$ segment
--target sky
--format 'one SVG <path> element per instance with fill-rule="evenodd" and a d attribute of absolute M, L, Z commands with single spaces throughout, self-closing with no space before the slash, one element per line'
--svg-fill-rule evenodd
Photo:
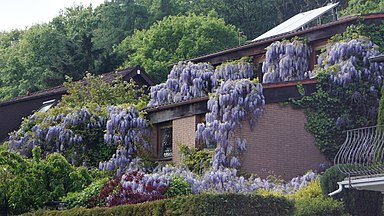
<path fill-rule="evenodd" d="M 8 31 L 12 29 L 24 29 L 34 24 L 41 23 L 46 23 L 50 21 L 59 14 L 60 10 L 71 6 L 75 4 L 82 4 L 87 6 L 91 3 L 94 8 L 105 1 L 103 0 L 0 0 L 0 31 Z"/>

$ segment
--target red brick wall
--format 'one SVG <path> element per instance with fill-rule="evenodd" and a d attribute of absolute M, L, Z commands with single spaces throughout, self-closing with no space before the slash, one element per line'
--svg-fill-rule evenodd
<path fill-rule="evenodd" d="M 294 109 L 289 106 L 282 106 L 277 103 L 267 104 L 264 113 L 255 126 L 253 130 L 249 129 L 248 122 L 243 123 L 244 127 L 238 134 L 247 139 L 247 151 L 241 156 L 242 170 L 246 172 L 256 173 L 261 177 L 265 177 L 270 174 L 278 175 L 286 179 L 299 175 L 310 169 L 319 169 L 320 163 L 328 162 L 325 158 L 314 144 L 314 137 L 305 130 L 304 126 L 307 120 L 303 110 L 298 110 Z"/>
<path fill-rule="evenodd" d="M 253 130 L 250 129 L 247 121 L 243 122 L 244 128 L 236 133 L 242 137 L 247 139 L 247 150 L 241 157 L 242 167 L 242 171 L 256 174 L 261 177 L 265 177 L 270 174 L 274 174 L 286 179 L 299 175 L 310 169 L 314 170 L 319 169 L 321 163 L 328 163 L 324 156 L 320 152 L 314 143 L 314 137 L 305 130 L 306 117 L 303 110 L 292 109 L 289 105 L 283 106 L 277 103 L 266 104 L 265 112 L 256 124 Z M 172 121 L 173 133 L 173 155 L 172 160 L 175 164 L 179 163 L 181 159 L 179 154 L 178 145 L 183 144 L 192 147 L 196 147 L 195 136 L 196 124 L 202 120 L 197 116 L 191 116 L 178 119 Z M 154 151 L 157 151 L 157 129 L 158 125 L 154 125 L 151 138 Z"/>
<path fill-rule="evenodd" d="M 172 161 L 176 164 L 177 164 L 181 161 L 178 145 L 182 144 L 191 147 L 195 147 L 195 133 L 197 121 L 197 116 L 190 116 L 192 117 L 187 117 L 179 119 L 173 120 L 172 124 L 173 128 L 173 144 L 172 148 L 173 152 Z"/>

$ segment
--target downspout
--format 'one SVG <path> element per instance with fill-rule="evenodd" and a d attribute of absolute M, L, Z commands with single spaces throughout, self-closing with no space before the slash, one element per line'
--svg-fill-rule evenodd
<path fill-rule="evenodd" d="M 327 195 L 332 196 L 333 196 L 341 192 L 342 192 L 343 188 L 342 184 L 340 183 L 338 183 L 339 187 L 337 190 L 332 192 Z"/>

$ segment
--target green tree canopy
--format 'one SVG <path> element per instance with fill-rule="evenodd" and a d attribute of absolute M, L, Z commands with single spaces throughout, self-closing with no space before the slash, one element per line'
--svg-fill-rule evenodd
<path fill-rule="evenodd" d="M 341 11 L 341 15 L 346 16 L 346 15 L 359 14 L 363 14 L 377 12 L 383 12 L 384 10 L 384 1 L 380 0 L 349 0 L 348 2 L 348 6 Z"/>
<path fill-rule="evenodd" d="M 167 17 L 156 23 L 147 30 L 136 31 L 132 36 L 128 37 L 117 47 L 116 52 L 126 56 L 127 58 L 123 65 L 125 67 L 135 65 L 142 65 L 150 75 L 159 81 L 165 80 L 171 64 L 176 62 L 223 49 L 229 47 L 237 45 L 239 41 L 238 36 L 238 31 L 235 26 L 225 24 L 224 20 L 211 15 L 207 16 L 199 16 L 193 14 L 186 16 L 173 16 Z"/>

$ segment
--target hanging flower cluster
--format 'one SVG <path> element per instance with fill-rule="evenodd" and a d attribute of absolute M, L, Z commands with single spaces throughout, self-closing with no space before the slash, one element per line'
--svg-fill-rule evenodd
<path fill-rule="evenodd" d="M 190 62 L 186 63 L 180 62 L 174 66 L 170 73 L 166 82 L 155 86 L 151 87 L 151 99 L 148 106 L 155 106 L 163 104 L 183 101 L 206 96 L 211 92 L 218 87 L 221 81 L 233 80 L 245 78 L 254 78 L 255 76 L 251 65 L 241 60 L 235 64 L 231 63 L 226 63 L 215 69 L 213 66 L 207 63 L 201 63 L 195 64 Z"/>
<path fill-rule="evenodd" d="M 191 99 L 199 97 L 207 96 L 211 88 L 211 77 L 213 73 L 214 69 L 211 65 L 206 63 L 202 63 L 194 64 L 190 62 L 186 64 L 180 62 L 174 66 L 170 73 L 166 82 L 155 86 L 151 87 L 151 99 L 148 106 L 154 106 L 169 103 L 182 101 Z"/>
<path fill-rule="evenodd" d="M 384 69 L 383 65 L 376 62 L 370 62 L 369 58 L 379 55 L 379 51 L 372 42 L 366 38 L 360 37 L 360 38 L 347 41 L 342 41 L 328 45 L 325 52 L 321 54 L 318 60 L 319 70 L 324 68 L 328 70 L 335 85 L 343 86 L 355 80 L 358 81 L 363 79 L 368 80 L 373 84 L 372 88 L 378 87 L 379 90 L 384 76 Z"/>
<path fill-rule="evenodd" d="M 190 62 L 186 64 L 180 63 L 174 66 L 166 82 L 151 88 L 151 100 L 148 106 L 160 105 L 166 103 L 187 100 L 197 97 L 208 96 L 208 93 L 212 93 L 208 102 L 208 107 L 209 113 L 206 114 L 206 124 L 199 124 L 196 133 L 196 139 L 201 142 L 209 146 L 214 145 L 218 145 L 214 158 L 214 163 L 215 167 L 223 166 L 232 167 L 236 167 L 240 165 L 238 154 L 245 151 L 246 140 L 238 137 L 234 137 L 235 130 L 242 127 L 241 122 L 247 118 L 252 128 L 255 123 L 257 118 L 261 116 L 263 109 L 265 103 L 261 84 L 251 81 L 255 76 L 251 65 L 243 60 L 231 63 L 226 63 L 214 69 L 211 65 L 204 63 L 194 64 Z"/>
<path fill-rule="evenodd" d="M 140 114 L 138 110 L 132 107 L 126 108 L 119 106 L 108 106 L 107 110 L 109 114 L 109 119 L 106 124 L 106 132 L 104 135 L 104 142 L 118 146 L 116 152 L 109 161 L 99 163 L 99 169 L 102 170 L 110 170 L 108 171 L 116 170 L 118 177 L 126 169 L 138 163 L 139 159 L 135 158 L 138 150 L 138 144 L 148 150 L 149 150 L 149 143 L 146 139 L 149 131 L 147 130 L 148 126 L 147 122 Z"/>
<path fill-rule="evenodd" d="M 221 83 L 216 92 L 211 95 L 208 104 L 209 113 L 206 113 L 206 123 L 202 123 L 198 124 L 196 132 L 196 140 L 209 146 L 213 144 L 217 144 L 213 159 L 213 167 L 217 169 L 221 166 L 228 167 L 238 167 L 240 163 L 238 155 L 246 150 L 246 140 L 239 137 L 235 137 L 235 133 L 236 129 L 241 129 L 243 120 L 248 119 L 251 127 L 252 128 L 256 121 L 261 115 L 264 108 L 265 102 L 263 94 L 262 85 L 256 82 L 251 81 L 248 79 L 241 79 L 237 80 L 229 80 Z"/>
<path fill-rule="evenodd" d="M 240 61 L 236 64 L 232 63 L 225 63 L 217 67 L 212 77 L 212 84 L 215 89 L 219 86 L 221 81 L 235 80 L 242 79 L 251 79 L 255 78 L 255 74 L 251 65 L 252 64 L 246 64 Z"/>
<path fill-rule="evenodd" d="M 302 80 L 307 78 L 309 63 L 310 52 L 310 48 L 307 44 L 299 40 L 295 40 L 292 42 L 285 41 L 281 42 L 277 41 L 273 43 L 267 48 L 266 55 L 266 59 L 262 66 L 263 78 L 263 83 L 270 83 L 293 80 Z"/>

